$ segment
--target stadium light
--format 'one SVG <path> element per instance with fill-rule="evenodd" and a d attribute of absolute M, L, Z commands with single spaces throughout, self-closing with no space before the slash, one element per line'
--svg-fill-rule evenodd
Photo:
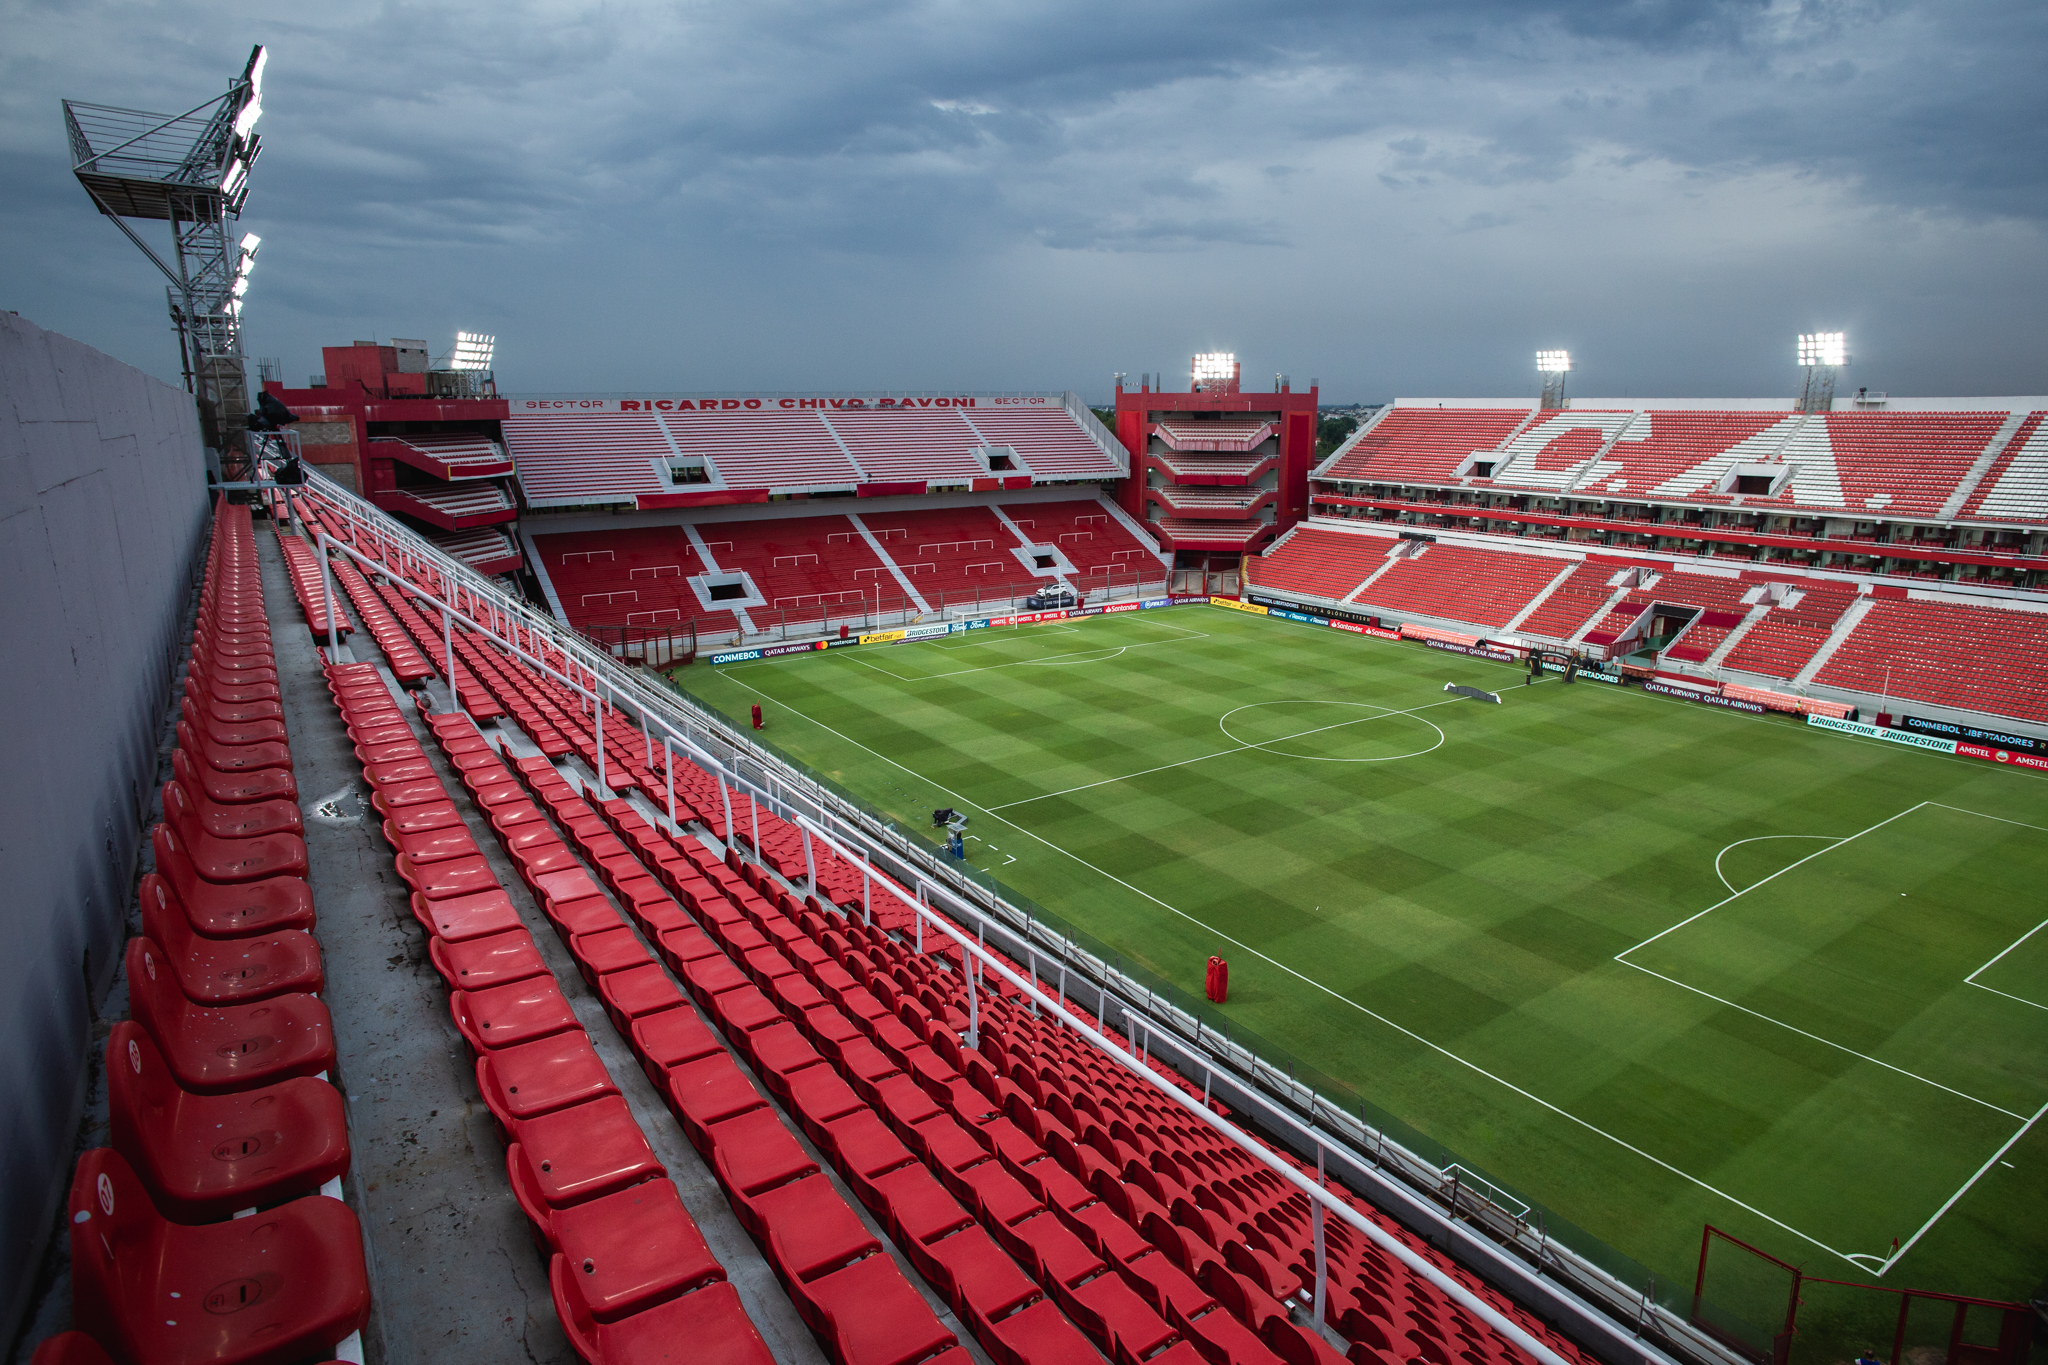
<path fill-rule="evenodd" d="M 1560 374 L 1571 371 L 1571 363 L 1568 351 L 1562 350 L 1541 350 L 1536 353 L 1536 367 L 1539 372 Z"/>
<path fill-rule="evenodd" d="M 494 355 L 495 341 L 494 335 L 457 331 L 455 348 L 450 360 L 450 368 L 459 371 L 487 371 L 491 369 Z"/>
<path fill-rule="evenodd" d="M 1844 366 L 1848 363 L 1845 334 L 1840 332 L 1799 334 L 1797 346 L 1798 362 L 1801 366 Z"/>
<path fill-rule="evenodd" d="M 1234 353 L 1218 353 L 1201 353 L 1193 357 L 1192 372 L 1195 382 L 1232 379 L 1236 372 L 1236 358 Z"/>

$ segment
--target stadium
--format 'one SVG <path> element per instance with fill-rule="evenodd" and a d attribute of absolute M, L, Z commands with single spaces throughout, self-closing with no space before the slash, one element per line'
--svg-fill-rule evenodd
<path fill-rule="evenodd" d="M 19 921 L 7 1193 L 11 1357 L 38 1364 L 452 1360 L 830 1362 L 834 1365 L 1837 1365 L 2028 1365 L 2048 1314 L 2048 1137 L 2048 395 L 1913 398 L 1849 388 L 1840 333 L 1790 336 L 1783 396 L 1576 398 L 1558 350 L 1487 397 L 1394 397 L 1328 447 L 1321 384 L 1246 388 L 1237 356 L 1207 351 L 1089 407 L 1077 390 L 499 392 L 491 336 L 329 345 L 306 386 L 247 376 L 237 328 L 256 240 L 236 237 L 265 65 L 260 47 L 217 105 L 176 119 L 66 102 L 73 173 L 103 217 L 170 224 L 200 268 L 172 279 L 186 390 L 14 314 L 0 316 L 12 497 L 17 852 L 5 864 L 25 903 L 71 908 Z"/>

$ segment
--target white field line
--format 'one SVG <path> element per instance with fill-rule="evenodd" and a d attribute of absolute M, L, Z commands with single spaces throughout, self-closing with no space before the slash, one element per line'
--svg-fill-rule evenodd
<path fill-rule="evenodd" d="M 1672 985 L 1834 1049 L 2017 1120 L 2025 1116 L 1884 1061 L 1688 984 L 1631 962 L 1624 962 L 1628 966 Z"/>
<path fill-rule="evenodd" d="M 1776 835 L 1772 836 L 1757 836 L 1733 842 L 1722 849 L 1716 856 L 1714 868 L 1717 877 L 1730 892 L 1739 895 L 1740 891 L 1731 884 L 1722 872 L 1721 867 L 1722 860 L 1727 852 L 1746 843 L 1782 839 L 1824 839 L 1839 842 L 1839 838 L 1835 836 L 1797 835 Z"/>
<path fill-rule="evenodd" d="M 1775 1217 L 1484 1068 L 1173 905 L 1092 864 L 1064 848 L 938 784 L 893 759 L 812 718 L 777 698 L 767 697 L 822 730 L 947 795 L 960 804 L 983 811 L 1045 847 L 1196 926 L 1295 979 L 1510 1092 L 1758 1218 L 1831 1255 L 1856 1265 L 1849 1255 Z"/>
<path fill-rule="evenodd" d="M 1361 717 L 1275 738 L 1255 744 L 1240 743 L 1233 747 L 1144 770 L 1140 770 L 1054 792 L 1050 792 L 982 808 L 986 811 L 993 812 L 1130 780 L 1135 778 L 1253 749 L 1264 749 L 1265 745 L 1274 744 L 1391 716 L 1407 715 L 1465 699 L 1452 698 L 1405 710 L 1382 710 L 1379 715 Z"/>
<path fill-rule="evenodd" d="M 1993 1164 L 1999 1161 L 2048 1111 L 2048 1104 L 2044 1104 L 2014 1132 L 1996 1152 L 1959 1188 L 1941 1206 L 1920 1228 L 1876 1268 L 1876 1275 L 1881 1276 L 1898 1261 L 1965 1195 Z"/>
<path fill-rule="evenodd" d="M 2031 824 L 1939 802 L 1927 802 L 1931 805 L 1984 819 L 1991 820 L 2045 833 L 2048 833 L 2048 827 Z"/>
<path fill-rule="evenodd" d="M 1965 979 L 1965 983 L 2018 1002 L 2039 1009 L 2048 1010 L 2048 1005 L 1984 985 L 1975 979 L 2044 928 L 2048 928 L 2048 920 L 2044 920 L 1971 973 Z"/>
<path fill-rule="evenodd" d="M 1740 898 L 1750 892 L 1824 854 L 1862 837 L 1926 806 L 1934 803 L 1923 801 L 1890 817 L 1794 862 L 1763 878 L 1753 885 L 1731 895 L 1615 955 L 1614 960 L 1624 963 L 1628 955 Z"/>

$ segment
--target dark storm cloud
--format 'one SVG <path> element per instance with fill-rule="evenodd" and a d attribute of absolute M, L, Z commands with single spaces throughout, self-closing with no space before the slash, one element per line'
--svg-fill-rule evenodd
<path fill-rule="evenodd" d="M 0 169 L 14 169 L 0 221 L 13 271 L 7 306 L 147 364 L 165 348 L 144 267 L 65 175 L 58 96 L 173 110 L 218 87 L 256 38 L 271 44 L 273 90 L 249 219 L 267 238 L 249 312 L 253 349 L 308 371 L 322 342 L 484 325 L 502 334 L 506 381 L 525 388 L 904 383 L 1099 385 L 1099 372 L 1165 362 L 1215 333 L 1361 389 L 1501 390 L 1490 332 L 1519 358 L 1539 327 L 1566 344 L 1641 357 L 1640 312 L 1690 320 L 1687 352 L 1610 371 L 1616 383 L 1784 384 L 1721 358 L 1827 315 L 1881 336 L 1981 333 L 2038 284 L 2048 181 L 2039 170 L 2048 15 L 2043 6 L 1673 0 L 1608 3 L 1172 4 L 331 5 L 327 8 L 0 2 Z M 1900 337 L 1889 354 L 1938 385 L 2042 386 L 2038 327 L 1996 373 Z M 1751 304 L 1783 314 L 1739 324 Z"/>

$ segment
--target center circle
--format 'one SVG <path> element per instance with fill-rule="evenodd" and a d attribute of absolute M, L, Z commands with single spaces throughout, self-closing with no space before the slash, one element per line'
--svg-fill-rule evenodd
<path fill-rule="evenodd" d="M 1368 703 L 1332 701 L 1291 700 L 1248 704 L 1227 712 L 1218 720 L 1219 730 L 1236 743 L 1285 757 L 1328 762 L 1379 762 L 1418 756 L 1443 745 L 1445 734 L 1432 723 L 1417 716 Z"/>

